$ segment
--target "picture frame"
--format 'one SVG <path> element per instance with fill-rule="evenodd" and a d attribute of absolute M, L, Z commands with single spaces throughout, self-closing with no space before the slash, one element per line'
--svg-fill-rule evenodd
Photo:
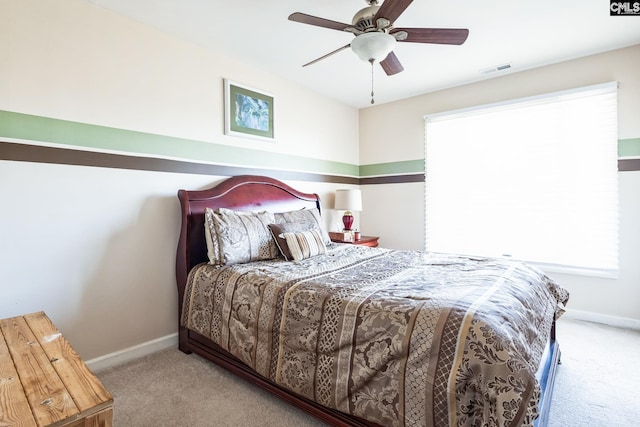
<path fill-rule="evenodd" d="M 259 139 L 273 142 L 275 139 L 274 127 L 275 107 L 275 99 L 273 95 L 262 91 L 233 81 L 228 79 L 224 79 L 225 134 L 235 136 Z"/>

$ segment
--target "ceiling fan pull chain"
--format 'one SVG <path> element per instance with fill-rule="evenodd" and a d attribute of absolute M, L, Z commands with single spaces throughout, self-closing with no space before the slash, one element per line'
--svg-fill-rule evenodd
<path fill-rule="evenodd" d="M 374 98 L 374 61 L 375 60 L 371 59 L 369 61 L 371 65 L 371 104 L 373 104 L 375 103 Z"/>

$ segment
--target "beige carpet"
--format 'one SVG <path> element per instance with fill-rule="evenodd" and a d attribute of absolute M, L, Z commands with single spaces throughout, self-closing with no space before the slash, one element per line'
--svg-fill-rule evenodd
<path fill-rule="evenodd" d="M 324 425 L 289 405 L 195 355 L 186 355 L 176 349 L 169 349 L 121 366 L 97 373 L 114 397 L 114 427 L 155 427 L 168 426 L 177 427 L 190 426 L 215 427 L 256 426 L 307 427 Z M 562 363 L 559 369 L 554 390 L 549 427 L 621 427 L 640 426 L 640 399 L 636 388 L 640 383 L 640 332 L 624 330 L 590 323 L 561 319 L 558 324 L 558 338 L 562 352 Z"/>

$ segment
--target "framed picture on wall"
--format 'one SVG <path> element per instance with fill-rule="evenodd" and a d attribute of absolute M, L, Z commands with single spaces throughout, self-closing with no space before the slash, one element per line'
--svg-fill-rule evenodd
<path fill-rule="evenodd" d="M 225 134 L 229 135 L 261 139 L 270 141 L 274 141 L 274 96 L 250 87 L 242 85 L 224 78 L 225 125 Z"/>

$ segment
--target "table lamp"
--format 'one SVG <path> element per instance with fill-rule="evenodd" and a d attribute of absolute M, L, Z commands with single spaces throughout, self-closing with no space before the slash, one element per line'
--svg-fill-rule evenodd
<path fill-rule="evenodd" d="M 351 231 L 354 219 L 352 211 L 362 211 L 362 204 L 361 191 L 356 189 L 337 189 L 335 197 L 335 210 L 345 210 L 342 219 L 345 231 Z"/>

